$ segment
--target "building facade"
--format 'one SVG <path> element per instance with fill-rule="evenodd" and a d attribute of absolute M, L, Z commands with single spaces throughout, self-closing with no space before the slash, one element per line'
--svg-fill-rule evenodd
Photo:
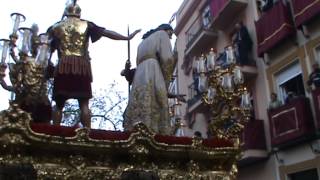
<path fill-rule="evenodd" d="M 184 134 L 190 136 L 198 130 L 204 138 L 211 137 L 207 130 L 209 121 L 208 111 L 201 97 L 203 92 L 199 91 L 199 82 L 197 76 L 194 72 L 196 59 L 202 55 L 209 52 L 212 47 L 217 54 L 217 60 L 223 60 L 223 54 L 225 47 L 232 45 L 237 47 L 238 57 L 241 57 L 241 53 L 248 53 L 244 61 L 239 61 L 246 85 L 251 95 L 252 110 L 252 119 L 247 123 L 242 136 L 244 153 L 239 163 L 239 179 L 251 180 L 290 180 L 305 179 L 316 180 L 320 178 L 320 142 L 319 138 L 320 120 L 320 90 L 308 82 L 314 63 L 320 63 L 320 1 L 316 0 L 221 0 L 185 0 L 177 12 L 177 23 L 175 29 L 175 33 L 177 37 L 178 63 L 175 70 L 176 75 L 170 87 L 173 92 L 186 95 L 187 103 L 181 103 L 180 110 L 186 125 L 190 130 Z M 241 49 L 241 43 L 248 37 L 242 36 L 237 24 L 242 24 L 247 30 L 252 47 Z M 269 109 L 271 92 L 275 92 L 282 105 L 278 107 Z M 240 41 L 240 45 L 236 43 Z"/>

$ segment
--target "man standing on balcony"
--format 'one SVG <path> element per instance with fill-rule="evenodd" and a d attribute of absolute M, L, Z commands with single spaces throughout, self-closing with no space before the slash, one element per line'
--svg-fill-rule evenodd
<path fill-rule="evenodd" d="M 144 124 L 153 131 L 160 134 L 170 134 L 171 132 L 169 116 L 168 97 L 168 88 L 177 60 L 175 54 L 172 50 L 170 40 L 173 33 L 173 28 L 168 24 L 162 24 L 157 28 L 148 32 L 143 36 L 143 41 L 138 45 L 137 60 L 137 66 L 133 80 L 132 87 L 130 92 L 128 105 L 124 113 L 124 119 L 123 126 L 125 130 L 132 130 L 135 124 L 140 122 Z"/>
<path fill-rule="evenodd" d="M 63 19 L 52 26 L 47 31 L 51 40 L 51 46 L 52 52 L 57 49 L 59 61 L 54 73 L 53 95 L 53 99 L 56 103 L 56 107 L 53 116 L 54 124 L 59 125 L 62 118 L 62 111 L 65 104 L 66 100 L 73 98 L 78 100 L 81 112 L 80 116 L 80 120 L 83 126 L 90 128 L 91 126 L 91 121 L 89 109 L 89 100 L 92 96 L 91 84 L 92 78 L 90 59 L 88 51 L 89 39 L 93 42 L 95 42 L 104 36 L 116 40 L 130 40 L 141 30 L 138 30 L 131 34 L 127 37 L 117 33 L 98 26 L 93 23 L 92 22 L 80 19 L 81 10 L 74 0 L 72 4 L 67 5 L 64 12 Z"/>
<path fill-rule="evenodd" d="M 320 86 L 320 71 L 319 64 L 317 63 L 315 63 L 312 65 L 313 69 L 312 73 L 309 75 L 309 79 L 307 83 L 309 87 L 313 85 L 316 87 L 314 88 L 319 88 Z"/>
<path fill-rule="evenodd" d="M 233 43 L 236 49 L 237 61 L 237 63 L 241 65 L 245 65 L 249 64 L 249 53 L 251 52 L 252 48 L 252 40 L 250 36 L 246 27 L 247 26 L 244 26 L 242 22 L 239 22 L 235 24 L 235 33 Z"/>

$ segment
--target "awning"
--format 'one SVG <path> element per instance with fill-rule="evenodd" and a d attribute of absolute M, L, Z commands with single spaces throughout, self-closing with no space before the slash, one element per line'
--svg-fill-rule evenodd
<path fill-rule="evenodd" d="M 263 14 L 259 20 L 255 22 L 257 39 L 258 43 L 258 55 L 261 57 L 263 54 L 271 49 L 287 37 L 293 33 L 294 33 L 294 29 L 292 23 L 291 17 L 289 11 L 289 7 L 284 5 L 281 0 L 277 2 L 271 9 Z"/>
<path fill-rule="evenodd" d="M 320 0 L 292 0 L 293 11 L 293 15 L 295 20 L 295 24 L 297 28 L 298 27 L 310 20 L 312 18 L 319 14 L 320 14 Z"/>

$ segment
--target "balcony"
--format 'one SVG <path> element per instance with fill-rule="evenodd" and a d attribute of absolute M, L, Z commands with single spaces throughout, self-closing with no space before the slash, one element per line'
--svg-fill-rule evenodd
<path fill-rule="evenodd" d="M 286 146 L 293 145 L 306 140 L 312 138 L 315 132 L 314 127 L 313 119 L 311 111 L 309 99 L 304 97 L 296 97 L 293 101 L 278 108 L 274 110 L 268 112 L 270 126 L 271 142 L 272 146 L 281 148 Z"/>
<path fill-rule="evenodd" d="M 261 16 L 259 20 L 255 22 L 256 31 L 258 47 L 257 52 L 258 50 L 258 56 L 262 57 L 264 53 L 266 53 L 273 49 L 273 48 L 291 35 L 295 32 L 292 23 L 289 7 L 283 4 L 282 1 L 278 1 L 275 5 Z"/>
<path fill-rule="evenodd" d="M 302 0 L 304 1 L 298 0 L 292 0 L 293 14 L 295 22 L 295 26 L 298 27 L 306 23 L 314 17 L 319 14 L 320 14 L 320 2 L 316 0 Z"/>
<path fill-rule="evenodd" d="M 246 8 L 247 4 L 247 0 L 211 0 L 210 5 L 211 11 L 214 18 L 213 19 L 212 27 L 216 29 L 223 30 L 229 26 L 238 16 L 241 11 Z"/>
<path fill-rule="evenodd" d="M 320 88 L 318 88 L 312 91 L 313 103 L 315 111 L 317 124 L 317 129 L 320 130 Z"/>
<path fill-rule="evenodd" d="M 250 120 L 246 125 L 244 129 L 242 138 L 243 142 L 244 143 L 242 148 L 244 152 L 241 160 L 238 162 L 240 166 L 243 166 L 248 165 L 255 162 L 266 159 L 268 155 L 266 144 L 265 134 L 263 120 L 258 120 L 254 119 L 256 120 Z"/>
<path fill-rule="evenodd" d="M 185 51 L 186 56 L 187 55 L 195 56 L 199 56 L 203 53 L 209 50 L 213 45 L 217 37 L 217 33 L 212 30 L 211 31 L 208 27 L 211 21 L 209 16 L 205 19 L 204 20 L 202 16 L 199 16 L 192 25 L 189 29 L 187 33 L 187 43 Z"/>

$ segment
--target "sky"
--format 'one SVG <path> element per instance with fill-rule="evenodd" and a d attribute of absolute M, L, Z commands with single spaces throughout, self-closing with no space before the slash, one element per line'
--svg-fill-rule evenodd
<path fill-rule="evenodd" d="M 130 42 L 130 53 L 132 66 L 134 67 L 137 47 L 141 40 L 142 35 L 149 30 L 154 28 L 163 23 L 168 23 L 173 14 L 178 10 L 184 0 L 102 0 L 77 0 L 82 10 L 81 18 L 91 21 L 100 26 L 104 27 L 109 30 L 115 31 L 123 35 L 127 35 L 128 26 L 131 32 L 137 29 L 141 29 L 141 32 L 134 37 Z M 93 91 L 105 88 L 114 81 L 117 82 L 119 91 L 123 91 L 125 96 L 127 96 L 128 86 L 126 80 L 120 74 L 128 57 L 127 48 L 127 41 L 118 41 L 107 38 L 103 38 L 93 44 L 90 44 L 89 49 L 91 59 L 93 75 L 93 81 L 92 85 Z M 12 32 L 13 24 L 10 14 L 14 12 L 22 13 L 26 17 L 26 21 L 21 23 L 20 27 L 30 27 L 33 23 L 37 23 L 39 27 L 39 33 L 46 32 L 47 28 L 56 22 L 60 20 L 67 0 L 1 0 L 0 13 L 0 21 L 1 25 L 0 34 L 0 38 L 8 38 L 10 33 Z M 9 93 L 0 87 L 0 110 L 6 109 L 8 106 Z M 9 83 L 8 72 L 5 80 Z M 173 22 L 173 27 L 176 25 Z"/>

